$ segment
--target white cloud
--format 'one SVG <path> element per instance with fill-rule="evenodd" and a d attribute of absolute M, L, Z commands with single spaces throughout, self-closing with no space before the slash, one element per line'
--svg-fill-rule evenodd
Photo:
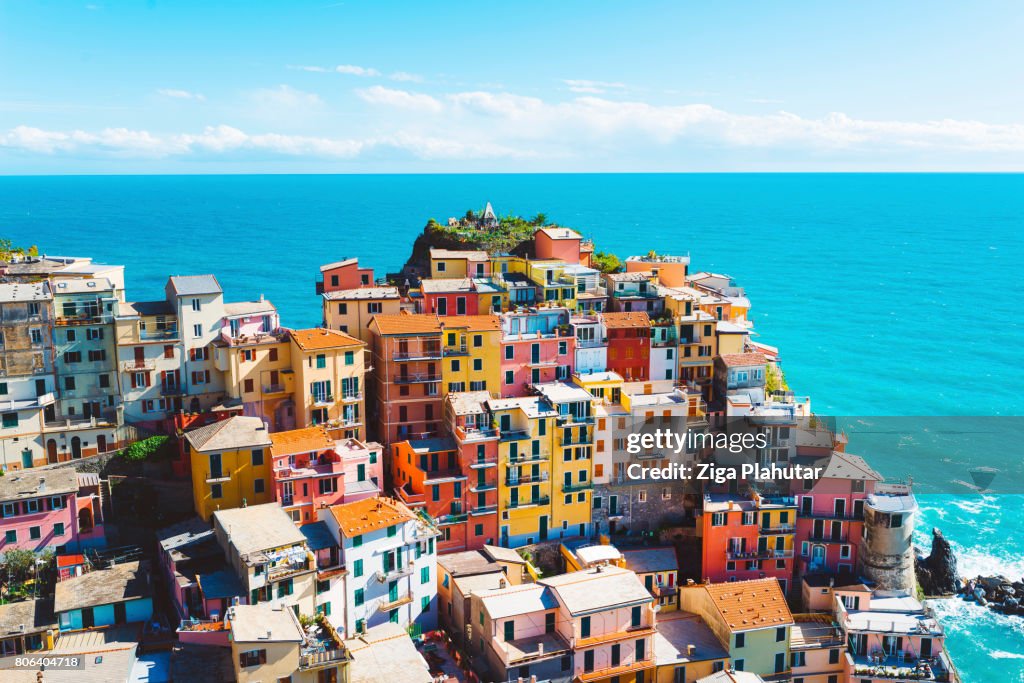
<path fill-rule="evenodd" d="M 605 93 L 609 90 L 620 90 L 626 87 L 624 83 L 581 79 L 564 79 L 563 82 L 568 88 L 572 92 L 584 94 L 601 94 Z"/>
<path fill-rule="evenodd" d="M 308 65 L 293 65 L 288 67 L 290 69 L 310 72 L 323 73 L 327 73 L 333 70 L 325 67 L 320 66 Z"/>
<path fill-rule="evenodd" d="M 361 77 L 377 77 L 381 76 L 381 72 L 376 69 L 354 65 L 339 65 L 334 67 L 334 71 L 341 74 L 350 75 Z"/>
<path fill-rule="evenodd" d="M 205 96 L 200 93 L 197 93 L 181 89 L 162 88 L 157 90 L 157 93 L 165 97 L 180 99 L 200 101 L 205 101 Z"/>
<path fill-rule="evenodd" d="M 443 109 L 443 104 L 435 98 L 429 95 L 402 90 L 388 88 L 381 86 L 373 86 L 368 88 L 357 90 L 356 94 L 365 101 L 372 104 L 426 112 L 436 113 Z"/>
<path fill-rule="evenodd" d="M 283 108 L 308 108 L 321 106 L 323 102 L 319 95 L 297 89 L 283 84 L 273 88 L 256 89 L 250 93 L 251 98 L 260 106 Z"/>
<path fill-rule="evenodd" d="M 423 81 L 423 77 L 419 75 L 402 71 L 396 71 L 389 75 L 389 80 L 400 82 L 414 82 L 419 83 Z"/>

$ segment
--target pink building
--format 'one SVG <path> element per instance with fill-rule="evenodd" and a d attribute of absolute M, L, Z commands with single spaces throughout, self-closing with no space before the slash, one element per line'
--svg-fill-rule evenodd
<path fill-rule="evenodd" d="M 501 395 L 506 398 L 528 396 L 528 385 L 567 379 L 573 374 L 575 362 L 575 338 L 568 326 L 569 314 L 567 309 L 556 308 L 527 313 L 508 313 L 501 316 L 502 333 L 501 372 Z"/>
<path fill-rule="evenodd" d="M 798 507 L 795 542 L 798 560 L 797 571 L 802 576 L 824 573 L 832 575 L 852 572 L 857 566 L 857 541 L 862 537 L 864 522 L 864 507 L 867 496 L 874 492 L 875 484 L 883 478 L 859 456 L 836 451 L 831 455 L 815 460 L 812 466 L 824 468 L 818 480 L 793 480 L 791 491 Z"/>
<path fill-rule="evenodd" d="M 77 512 L 79 483 L 77 474 L 72 467 L 46 470 L 34 470 L 30 469 L 10 471 L 0 478 L 0 553 L 15 549 L 27 549 L 38 552 L 51 547 L 59 552 L 80 550 Z"/>
<path fill-rule="evenodd" d="M 272 433 L 271 453 L 275 498 L 296 523 L 303 524 L 317 522 L 316 509 L 358 500 L 378 495 L 382 481 L 381 447 L 374 443 L 367 444 L 352 438 L 347 439 L 332 433 L 321 425 L 301 429 Z"/>
<path fill-rule="evenodd" d="M 170 592 L 171 601 L 179 620 L 198 619 L 209 619 L 213 613 L 223 615 L 231 596 L 223 596 L 220 584 L 231 584 L 231 574 L 227 570 L 222 550 L 210 525 L 196 517 L 157 531 L 158 563 Z M 232 589 L 244 595 L 244 589 L 236 578 Z M 210 596 L 204 595 L 209 590 Z"/>
<path fill-rule="evenodd" d="M 316 283 L 316 293 L 321 294 L 334 291 L 355 289 L 374 285 L 374 272 L 372 268 L 360 268 L 356 257 L 320 266 L 321 280 Z"/>
<path fill-rule="evenodd" d="M 445 279 L 423 279 L 420 284 L 420 297 L 417 301 L 418 312 L 425 314 L 435 314 L 439 316 L 458 315 L 478 315 L 478 297 L 473 280 L 466 278 L 449 278 Z"/>
<path fill-rule="evenodd" d="M 79 487 L 76 498 L 76 511 L 78 531 L 78 550 L 106 546 L 100 477 L 95 473 L 77 473 Z"/>

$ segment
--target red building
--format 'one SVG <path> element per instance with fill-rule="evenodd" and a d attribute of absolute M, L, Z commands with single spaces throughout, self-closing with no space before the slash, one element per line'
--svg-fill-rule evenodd
<path fill-rule="evenodd" d="M 392 445 L 392 468 L 396 497 L 411 508 L 424 510 L 435 520 L 441 533 L 438 543 L 438 553 L 479 549 L 494 542 L 497 537 L 497 431 L 490 426 L 484 404 L 489 397 L 489 392 L 450 393 L 445 402 L 445 415 L 454 436 L 403 441 Z"/>
<path fill-rule="evenodd" d="M 447 278 L 445 279 L 425 279 L 421 281 L 420 293 L 421 297 L 418 301 L 418 312 L 425 314 L 432 314 L 440 316 L 465 315 L 477 315 L 479 298 L 472 280 L 468 278 Z"/>
<path fill-rule="evenodd" d="M 321 294 L 334 291 L 356 289 L 362 287 L 368 287 L 374 285 L 374 272 L 372 268 L 359 268 L 357 257 L 320 266 L 321 280 L 316 283 L 316 293 Z"/>
<path fill-rule="evenodd" d="M 648 314 L 642 311 L 606 313 L 600 314 L 608 334 L 607 370 L 620 374 L 626 381 L 647 381 L 650 377 L 650 334 L 651 324 Z"/>

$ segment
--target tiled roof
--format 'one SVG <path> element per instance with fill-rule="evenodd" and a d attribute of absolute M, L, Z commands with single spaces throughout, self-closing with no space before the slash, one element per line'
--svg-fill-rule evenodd
<path fill-rule="evenodd" d="M 639 574 L 656 572 L 673 571 L 678 571 L 678 562 L 675 549 L 671 547 L 663 547 L 661 548 L 648 548 L 623 551 L 622 555 L 625 559 L 627 568 Z"/>
<path fill-rule="evenodd" d="M 635 312 L 621 312 L 603 313 L 602 318 L 605 324 L 608 329 L 633 328 L 650 327 L 650 319 L 647 313 L 643 311 L 637 311 Z"/>
<path fill-rule="evenodd" d="M 551 239 L 557 240 L 570 239 L 574 239 L 578 240 L 583 238 L 580 234 L 572 229 L 560 227 L 548 227 L 537 230 L 538 233 L 542 233 Z"/>
<path fill-rule="evenodd" d="M 725 354 L 721 356 L 722 361 L 726 367 L 754 366 L 767 364 L 767 359 L 763 354 L 754 352 L 737 354 Z"/>
<path fill-rule="evenodd" d="M 185 433 L 186 439 L 192 447 L 201 452 L 227 450 L 263 446 L 269 446 L 271 441 L 262 419 L 257 417 L 236 415 L 226 420 L 218 421 Z"/>
<path fill-rule="evenodd" d="M 403 505 L 390 499 L 382 498 L 369 498 L 356 502 L 331 506 L 330 510 L 338 523 L 341 533 L 348 538 L 417 519 L 412 512 Z"/>
<path fill-rule="evenodd" d="M 732 631 L 742 631 L 794 624 L 793 618 L 777 580 L 772 578 L 745 581 L 709 584 L 704 586 L 717 610 Z"/>
<path fill-rule="evenodd" d="M 291 337 L 303 351 L 316 350 L 365 345 L 362 341 L 345 333 L 324 328 L 311 328 L 300 330 L 291 330 Z"/>
<path fill-rule="evenodd" d="M 313 426 L 311 427 L 272 433 L 270 437 L 272 442 L 271 452 L 274 457 L 299 453 L 318 452 L 333 447 L 334 443 L 323 426 Z"/>
<path fill-rule="evenodd" d="M 830 455 L 823 459 L 825 468 L 821 476 L 822 479 L 848 479 L 859 480 L 882 481 L 883 477 L 875 470 L 869 466 L 862 457 L 844 452 L 835 451 Z M 819 460 L 818 466 L 823 463 Z"/>
<path fill-rule="evenodd" d="M 182 296 L 202 294 L 211 294 L 222 293 L 222 289 L 214 275 L 210 274 L 202 275 L 180 276 L 170 276 L 169 281 L 170 285 L 178 297 Z"/>
<path fill-rule="evenodd" d="M 469 315 L 467 316 L 448 316 L 440 318 L 441 322 L 448 328 L 465 328 L 469 331 L 500 331 L 501 327 L 500 318 L 495 315 Z"/>
<path fill-rule="evenodd" d="M 371 324 L 375 326 L 381 335 L 421 334 L 440 333 L 440 323 L 438 317 L 433 315 L 411 314 L 395 314 L 393 315 L 375 315 Z"/>

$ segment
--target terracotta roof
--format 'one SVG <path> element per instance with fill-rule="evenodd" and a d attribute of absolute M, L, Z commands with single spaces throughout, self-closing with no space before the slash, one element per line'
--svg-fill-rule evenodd
<path fill-rule="evenodd" d="M 636 312 L 621 312 L 603 313 L 602 317 L 606 327 L 610 329 L 623 328 L 631 328 L 650 327 L 650 319 L 647 313 L 642 311 Z"/>
<path fill-rule="evenodd" d="M 311 427 L 279 432 L 271 433 L 271 452 L 273 456 L 277 456 L 320 451 L 333 447 L 334 443 L 323 426 Z"/>
<path fill-rule="evenodd" d="M 465 316 L 447 316 L 439 318 L 447 329 L 457 328 L 464 328 L 470 331 L 500 331 L 501 327 L 500 318 L 495 315 L 469 315 Z"/>
<path fill-rule="evenodd" d="M 710 584 L 704 586 L 717 610 L 732 631 L 742 631 L 779 626 L 792 625 L 794 621 L 778 582 L 775 578 Z"/>
<path fill-rule="evenodd" d="M 343 332 L 321 328 L 311 328 L 302 330 L 291 330 L 291 337 L 303 351 L 355 346 L 361 346 L 365 343 Z"/>
<path fill-rule="evenodd" d="M 754 352 L 734 354 L 722 354 L 721 359 L 726 367 L 765 365 L 767 365 L 767 359 L 763 354 Z"/>
<path fill-rule="evenodd" d="M 347 537 L 351 537 L 374 531 L 416 519 L 412 512 L 403 505 L 388 498 L 369 498 L 352 503 L 330 506 L 331 512 L 338 524 L 341 533 Z"/>
<path fill-rule="evenodd" d="M 438 317 L 433 315 L 400 313 L 391 315 L 375 315 L 370 326 L 375 326 L 379 334 L 386 335 L 419 334 L 440 333 L 440 323 Z"/>

